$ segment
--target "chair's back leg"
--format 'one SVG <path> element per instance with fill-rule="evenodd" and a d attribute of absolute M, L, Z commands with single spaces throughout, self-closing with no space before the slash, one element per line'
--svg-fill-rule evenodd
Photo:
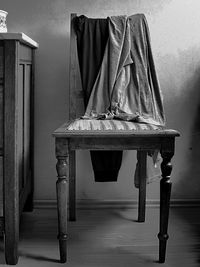
<path fill-rule="evenodd" d="M 69 154 L 69 220 L 71 221 L 75 221 L 76 219 L 76 158 L 75 151 L 70 151 Z"/>
<path fill-rule="evenodd" d="M 146 185 L 147 167 L 147 152 L 138 150 L 137 153 L 138 166 L 139 174 L 139 197 L 138 218 L 138 222 L 143 222 L 145 221 L 146 199 Z"/>

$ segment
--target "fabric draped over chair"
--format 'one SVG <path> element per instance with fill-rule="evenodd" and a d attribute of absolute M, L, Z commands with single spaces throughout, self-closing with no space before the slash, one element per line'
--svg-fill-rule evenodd
<path fill-rule="evenodd" d="M 85 113 L 82 119 L 115 119 L 127 121 L 132 121 L 136 123 L 145 123 L 160 126 L 164 126 L 165 120 L 162 98 L 151 49 L 148 25 L 144 14 L 137 14 L 129 17 L 125 16 L 113 16 L 106 19 L 94 19 L 83 16 L 77 17 L 75 23 L 76 27 L 78 55 L 83 89 L 84 93 Z M 121 164 L 122 158 L 122 151 L 91 151 L 91 157 L 96 181 L 116 181 Z"/>

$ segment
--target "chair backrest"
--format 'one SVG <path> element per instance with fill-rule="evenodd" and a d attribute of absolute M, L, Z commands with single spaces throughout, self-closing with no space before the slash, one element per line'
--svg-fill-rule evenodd
<path fill-rule="evenodd" d="M 77 49 L 77 39 L 74 24 L 74 19 L 78 16 L 74 13 L 72 13 L 70 19 L 70 52 L 69 73 L 69 120 L 72 120 L 80 116 L 81 111 L 81 107 L 83 110 L 83 92 L 81 86 L 80 75 L 78 58 Z"/>

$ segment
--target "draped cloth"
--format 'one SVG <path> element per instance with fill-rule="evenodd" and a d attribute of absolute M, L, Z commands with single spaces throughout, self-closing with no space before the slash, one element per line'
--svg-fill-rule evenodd
<path fill-rule="evenodd" d="M 129 17 L 125 16 L 113 16 L 106 19 L 89 19 L 83 16 L 77 18 L 77 40 L 80 68 L 82 79 L 83 89 L 85 93 L 85 104 L 86 110 L 83 119 L 117 119 L 164 126 L 165 120 L 162 97 L 156 72 L 151 48 L 149 31 L 146 19 L 143 14 L 137 14 Z M 100 164 L 101 156 L 96 159 L 92 154 L 92 161 L 95 172 L 95 164 L 103 170 L 103 165 Z M 121 160 L 122 152 L 109 151 L 115 155 L 118 153 L 118 164 Z M 106 160 L 107 168 L 112 168 L 112 163 L 116 167 L 111 155 L 111 164 Z M 105 155 L 108 161 L 110 157 Z M 95 154 L 100 152 L 91 152 Z"/>
<path fill-rule="evenodd" d="M 94 19 L 88 18 L 82 15 L 83 16 L 76 17 L 75 23 L 77 38 L 77 43 L 79 63 L 80 72 L 81 74 L 82 86 L 84 94 L 84 102 L 86 108 L 97 76 L 102 63 L 103 58 L 106 46 L 108 41 L 109 35 L 109 28 L 108 19 Z M 121 166 L 122 158 L 122 151 L 90 151 L 91 159 L 94 172 L 94 177 L 96 182 L 108 182 L 117 181 L 118 173 Z"/>

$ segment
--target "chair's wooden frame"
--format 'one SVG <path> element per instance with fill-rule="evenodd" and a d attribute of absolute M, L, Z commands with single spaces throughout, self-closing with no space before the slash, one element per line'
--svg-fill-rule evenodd
<path fill-rule="evenodd" d="M 57 164 L 56 166 L 58 175 L 57 186 L 58 219 L 59 229 L 58 237 L 59 241 L 61 262 L 65 262 L 67 258 L 66 254 L 67 244 L 67 212 L 68 190 L 69 188 L 69 220 L 76 220 L 75 209 L 76 211 L 75 192 L 75 165 L 76 150 L 137 150 L 137 157 L 139 164 L 139 173 L 140 177 L 139 188 L 139 198 L 138 221 L 143 222 L 145 218 L 146 180 L 146 165 L 147 151 L 157 149 L 159 150 L 163 159 L 161 166 L 162 176 L 160 187 L 160 231 L 158 235 L 159 241 L 159 262 L 165 262 L 166 246 L 168 237 L 167 233 L 171 187 L 170 175 L 172 170 L 171 160 L 174 154 L 175 142 L 175 137 L 180 136 L 177 131 L 168 129 L 151 131 L 125 131 L 121 132 L 89 131 L 67 131 L 66 128 L 67 123 L 65 123 L 53 133 L 55 140 Z M 73 20 L 76 14 L 71 14 L 70 49 L 70 67 L 69 96 L 70 102 L 69 115 L 69 119 L 72 120 L 76 118 L 76 99 L 81 96 L 80 89 L 77 88 L 78 64 L 76 42 L 76 36 L 73 24 Z"/>

